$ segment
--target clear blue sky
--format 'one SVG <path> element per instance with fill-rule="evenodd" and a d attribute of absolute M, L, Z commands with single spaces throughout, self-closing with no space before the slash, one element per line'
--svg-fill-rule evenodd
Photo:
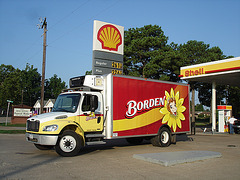
<path fill-rule="evenodd" d="M 47 40 L 46 79 L 56 74 L 60 77 L 68 84 L 69 78 L 80 75 L 84 75 L 87 70 L 91 70 L 92 66 L 92 45 L 93 21 L 98 20 L 124 26 L 125 30 L 151 24 L 161 26 L 165 34 L 169 39 L 168 43 L 173 42 L 179 44 L 183 44 L 190 40 L 202 41 L 212 47 L 219 46 L 225 55 L 235 57 L 240 56 L 240 0 L 137 0 L 37 0 L 0 0 L 0 64 L 11 65 L 16 68 L 24 69 L 27 63 L 34 66 L 41 74 L 42 64 L 42 54 L 43 30 L 36 28 L 40 17 L 46 17 L 48 25 Z"/>

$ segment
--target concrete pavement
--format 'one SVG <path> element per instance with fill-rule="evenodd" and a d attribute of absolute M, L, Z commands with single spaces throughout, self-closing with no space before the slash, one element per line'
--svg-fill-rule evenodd
<path fill-rule="evenodd" d="M 163 165 L 164 166 L 170 166 L 178 164 L 192 162 L 196 161 L 209 159 L 214 158 L 222 157 L 222 154 L 218 152 L 208 151 L 178 151 L 176 152 L 166 152 L 154 153 L 138 154 L 134 154 L 133 156 L 134 158 L 143 160 L 149 162 Z"/>
<path fill-rule="evenodd" d="M 35 148 L 33 144 L 26 142 L 24 134 L 14 135 L 4 134 L 0 134 L 0 179 L 6 180 L 9 179 L 21 179 L 26 180 L 34 179 L 38 180 L 45 179 L 79 179 L 83 180 L 102 179 L 130 180 L 135 179 L 145 180 L 174 179 L 196 179 L 200 180 L 211 179 L 223 180 L 228 179 L 239 179 L 240 175 L 240 135 L 218 134 L 213 135 L 209 134 L 197 133 L 196 135 L 180 136 L 177 139 L 177 143 L 166 148 L 155 147 L 151 145 L 149 141 L 144 141 L 143 144 L 134 146 L 129 144 L 124 140 L 109 140 L 106 145 L 90 146 L 83 148 L 79 155 L 74 157 L 59 157 L 54 150 L 42 151 Z M 134 154 L 162 153 L 169 152 L 180 152 L 183 151 L 212 151 L 221 153 L 222 157 L 179 164 L 168 167 L 158 164 L 148 162 L 133 158 Z"/>

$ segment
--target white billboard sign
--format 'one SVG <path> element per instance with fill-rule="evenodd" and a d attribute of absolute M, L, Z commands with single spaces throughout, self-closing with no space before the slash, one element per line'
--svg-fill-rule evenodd
<path fill-rule="evenodd" d="M 31 117 L 30 116 L 30 109 L 15 108 L 14 109 L 14 116 Z"/>

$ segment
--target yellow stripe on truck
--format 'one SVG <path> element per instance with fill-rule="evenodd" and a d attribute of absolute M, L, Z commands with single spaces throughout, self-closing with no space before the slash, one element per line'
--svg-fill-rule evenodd
<path fill-rule="evenodd" d="M 155 108 L 145 113 L 130 119 L 126 119 L 114 120 L 113 123 L 113 131 L 124 131 L 139 128 L 146 126 L 158 121 L 163 118 L 163 114 L 160 113 L 160 108 Z"/>

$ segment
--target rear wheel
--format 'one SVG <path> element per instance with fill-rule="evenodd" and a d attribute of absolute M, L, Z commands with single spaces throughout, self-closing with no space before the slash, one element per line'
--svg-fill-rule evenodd
<path fill-rule="evenodd" d="M 165 127 L 164 127 L 160 129 L 158 135 L 152 138 L 151 141 L 151 142 L 153 146 L 157 146 L 166 147 L 170 145 L 171 141 L 171 133 L 169 129 Z"/>
<path fill-rule="evenodd" d="M 57 153 L 62 156 L 68 157 L 77 155 L 79 152 L 82 146 L 81 143 L 82 142 L 81 138 L 78 134 L 73 131 L 69 130 L 65 131 L 64 132 L 58 140 L 57 144 L 55 148 Z"/>

